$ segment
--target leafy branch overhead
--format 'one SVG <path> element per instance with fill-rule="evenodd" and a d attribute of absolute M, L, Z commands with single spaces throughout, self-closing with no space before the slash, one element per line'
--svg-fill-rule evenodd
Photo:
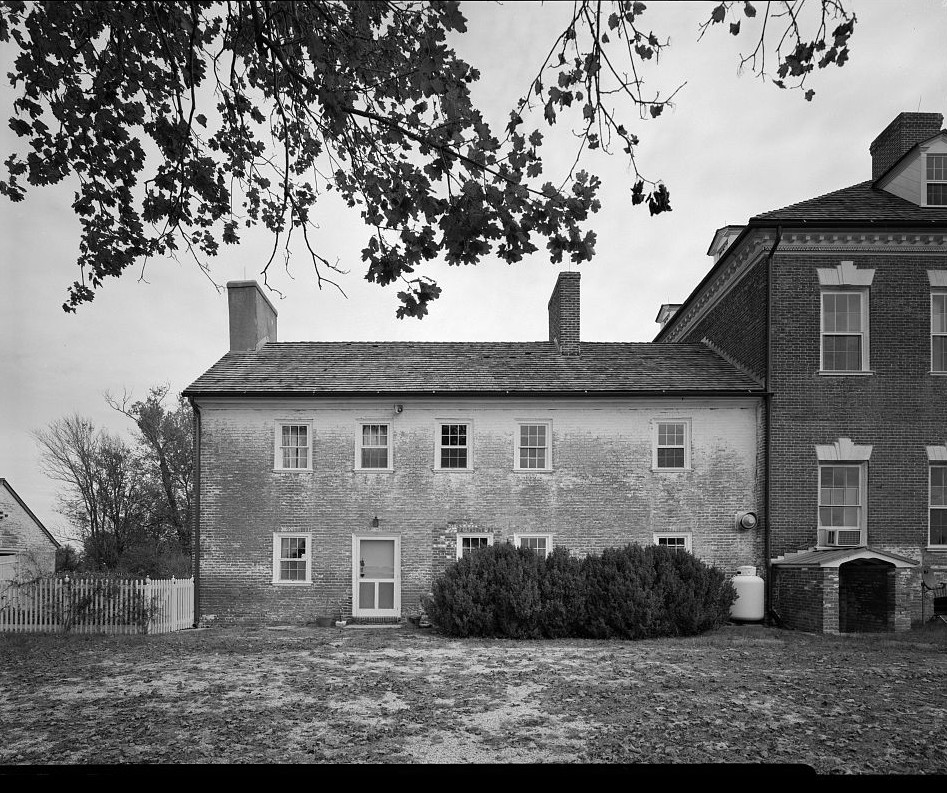
<path fill-rule="evenodd" d="M 92 299 L 105 280 L 155 256 L 188 253 L 209 274 L 208 259 L 238 241 L 247 228 L 261 225 L 273 235 L 271 255 L 260 264 L 263 281 L 276 258 L 288 260 L 294 236 L 301 236 L 318 283 L 334 284 L 345 268 L 322 252 L 315 236 L 318 199 L 335 191 L 367 224 L 362 256 L 366 279 L 381 285 L 400 283 L 398 316 L 423 317 L 441 289 L 419 269 L 429 261 L 474 265 L 488 256 L 515 263 L 544 246 L 551 261 L 584 262 L 594 255 L 596 238 L 588 223 L 599 207 L 599 179 L 578 167 L 586 150 L 620 148 L 634 171 L 630 203 L 647 203 L 651 215 L 671 210 L 667 186 L 640 174 L 635 157 L 638 140 L 631 123 L 659 117 L 677 94 L 646 90 L 645 73 L 656 66 L 670 41 L 643 25 L 646 4 L 625 0 L 609 3 L 581 0 L 573 5 L 570 20 L 511 112 L 504 133 L 496 135 L 469 96 L 480 74 L 455 54 L 449 40 L 467 31 L 458 2 L 273 2 L 246 0 L 194 2 L 6 2 L 0 5 L 0 41 L 18 50 L 9 80 L 18 92 L 9 127 L 29 145 L 6 159 L 0 191 L 13 201 L 24 200 L 27 188 L 69 181 L 76 185 L 73 208 L 80 221 L 79 278 L 69 289 L 66 312 Z M 822 0 L 814 37 L 803 35 L 802 2 L 768 3 L 759 17 L 752 3 L 718 3 L 698 32 L 728 20 L 734 36 L 749 19 L 760 26 L 755 50 L 741 62 L 763 77 L 774 26 L 783 32 L 774 45 L 779 86 L 801 87 L 814 66 L 844 65 L 855 20 L 837 1 Z M 542 128 L 567 117 L 577 137 L 575 159 L 568 173 L 556 180 L 543 179 Z M 830 20 L 839 22 L 830 43 L 826 34 Z"/>

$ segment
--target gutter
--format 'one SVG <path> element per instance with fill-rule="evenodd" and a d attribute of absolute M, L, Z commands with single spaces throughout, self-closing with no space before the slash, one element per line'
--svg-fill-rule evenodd
<path fill-rule="evenodd" d="M 771 529 L 771 489 L 770 484 L 771 456 L 772 390 L 773 353 L 772 335 L 773 323 L 773 283 L 772 272 L 774 257 L 782 236 L 782 226 L 777 226 L 776 237 L 767 258 L 767 274 L 766 293 L 767 297 L 766 342 L 767 348 L 766 357 L 765 392 L 763 396 L 764 408 L 764 506 L 765 513 L 764 530 L 764 551 L 765 587 L 764 597 L 766 614 L 778 625 L 781 621 L 778 615 L 772 608 Z"/>
<path fill-rule="evenodd" d="M 198 627 L 200 620 L 200 500 L 201 491 L 200 482 L 201 460 L 201 417 L 200 410 L 193 396 L 188 397 L 193 413 L 192 423 L 193 433 L 194 482 L 194 500 L 192 512 L 192 573 L 194 581 L 194 618 L 193 627 Z"/>
<path fill-rule="evenodd" d="M 482 390 L 391 390 L 343 390 L 333 391 L 299 390 L 293 391 L 277 390 L 190 390 L 184 393 L 194 406 L 194 397 L 209 398 L 243 398 L 247 397 L 262 398 L 373 398 L 377 397 L 396 398 L 425 397 L 475 397 L 574 398 L 593 397 L 597 398 L 658 397 L 730 397 L 759 396 L 764 393 L 763 387 L 743 387 L 726 389 L 681 389 L 653 388 L 641 390 L 562 390 L 554 391 L 486 389 Z"/>

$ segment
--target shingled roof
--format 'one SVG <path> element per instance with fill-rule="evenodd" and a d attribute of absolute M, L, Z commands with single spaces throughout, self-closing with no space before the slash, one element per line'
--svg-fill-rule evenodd
<path fill-rule="evenodd" d="M 947 208 L 922 207 L 879 188 L 872 188 L 872 181 L 865 181 L 818 197 L 758 215 L 750 219 L 750 225 L 770 225 L 777 223 L 810 222 L 814 224 L 865 225 L 883 224 L 928 226 L 947 224 Z"/>
<path fill-rule="evenodd" d="M 268 343 L 254 351 L 229 352 L 183 392 L 187 396 L 228 396 L 249 395 L 312 396 L 388 394 L 580 394 L 589 393 L 654 395 L 663 394 L 763 393 L 762 385 L 702 344 L 610 343 L 581 343 L 581 355 L 561 355 L 552 342 L 280 342 Z"/>

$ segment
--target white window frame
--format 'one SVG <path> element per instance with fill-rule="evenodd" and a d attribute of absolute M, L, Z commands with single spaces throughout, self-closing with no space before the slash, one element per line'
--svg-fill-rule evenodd
<path fill-rule="evenodd" d="M 312 542 L 312 534 L 308 532 L 273 532 L 272 559 L 272 584 L 279 586 L 309 586 L 312 582 L 312 557 L 313 553 Z M 284 580 L 280 578 L 280 562 L 284 560 L 281 555 L 281 540 L 286 539 L 298 539 L 301 538 L 306 539 L 306 553 L 303 559 L 306 563 L 306 569 L 305 580 Z"/>
<path fill-rule="evenodd" d="M 836 375 L 853 375 L 870 373 L 869 364 L 870 331 L 869 322 L 870 315 L 869 304 L 869 290 L 865 288 L 821 288 L 820 293 L 819 307 L 820 321 L 820 373 Z M 856 332 L 825 331 L 825 296 L 830 295 L 848 295 L 859 294 L 861 308 L 860 312 L 862 329 Z M 861 368 L 849 370 L 825 369 L 825 340 L 827 336 L 860 336 L 862 342 L 861 347 Z"/>
<path fill-rule="evenodd" d="M 450 472 L 467 472 L 473 470 L 473 425 L 471 421 L 464 419 L 437 419 L 435 426 L 435 447 L 434 470 Z M 443 438 L 442 433 L 444 427 L 449 425 L 466 426 L 466 446 L 444 446 L 442 442 Z M 442 449 L 460 449 L 465 448 L 467 452 L 467 465 L 463 467 L 442 467 Z"/>
<path fill-rule="evenodd" d="M 543 538 L 546 542 L 546 550 L 545 555 L 547 558 L 552 551 L 553 545 L 553 534 L 549 533 L 520 533 L 514 534 L 514 546 L 517 548 L 521 547 L 521 541 L 527 539 L 536 539 Z"/>
<path fill-rule="evenodd" d="M 494 537 L 493 533 L 459 532 L 456 538 L 456 559 L 459 560 L 463 557 L 463 539 L 487 539 L 487 546 L 494 546 Z"/>
<path fill-rule="evenodd" d="M 361 419 L 356 422 L 355 445 L 355 459 L 354 464 L 355 470 L 365 472 L 390 472 L 394 471 L 393 458 L 393 426 L 391 421 L 375 419 Z M 364 426 L 386 426 L 387 446 L 362 446 Z M 362 449 L 387 448 L 387 467 L 362 467 Z"/>
<path fill-rule="evenodd" d="M 942 298 L 945 303 L 945 307 L 947 307 L 947 289 L 932 289 L 931 294 L 931 309 L 930 313 L 931 327 L 931 374 L 947 374 L 947 368 L 943 369 L 934 369 L 934 343 L 936 338 L 943 338 L 947 345 L 947 328 L 942 332 L 935 332 L 934 325 L 934 306 L 935 298 Z"/>
<path fill-rule="evenodd" d="M 275 422 L 274 441 L 274 470 L 282 472 L 307 472 L 313 470 L 313 430 L 312 421 L 288 419 L 280 419 Z M 307 427 L 307 467 L 283 467 L 282 436 L 284 427 Z M 303 448 L 301 447 L 286 447 L 290 448 Z"/>
<path fill-rule="evenodd" d="M 928 186 L 937 184 L 944 185 L 947 189 L 947 153 L 941 152 L 929 152 L 925 154 L 923 167 L 922 190 L 922 205 L 926 207 L 936 207 L 940 208 L 947 207 L 947 203 L 941 204 L 934 204 L 928 203 Z M 944 158 L 944 171 L 943 178 L 928 178 L 928 164 L 931 157 L 940 157 Z"/>
<path fill-rule="evenodd" d="M 651 423 L 652 447 L 652 470 L 656 472 L 678 472 L 692 470 L 692 458 L 691 454 L 692 436 L 692 419 L 683 417 L 662 417 L 653 419 Z M 658 463 L 658 448 L 682 448 L 677 445 L 672 446 L 668 445 L 659 446 L 660 424 L 684 424 L 684 441 L 683 445 L 684 455 L 684 462 L 683 467 L 661 467 Z"/>
<path fill-rule="evenodd" d="M 553 446 L 552 421 L 546 419 L 538 420 L 517 420 L 514 438 L 514 463 L 513 470 L 527 473 L 548 472 L 553 471 Z M 520 467 L 522 427 L 544 426 L 546 430 L 546 466 L 533 468 Z M 538 447 L 525 447 L 529 448 L 540 448 Z"/>
<path fill-rule="evenodd" d="M 653 534 L 653 541 L 654 545 L 660 545 L 660 539 L 684 539 L 684 544 L 683 548 L 688 552 L 692 552 L 692 533 L 688 532 L 657 532 Z"/>
<path fill-rule="evenodd" d="M 816 506 L 818 534 L 818 545 L 824 547 L 857 547 L 855 546 L 843 546 L 837 543 L 830 546 L 822 541 L 826 531 L 860 531 L 858 546 L 867 546 L 868 487 L 868 462 L 837 460 L 826 460 L 820 462 L 817 467 L 817 493 Z M 844 506 L 856 506 L 858 510 L 858 524 L 850 526 L 824 526 L 821 522 L 821 507 L 844 505 L 831 505 L 822 503 L 822 469 L 829 468 L 856 468 L 859 472 L 858 504 Z"/>
<path fill-rule="evenodd" d="M 931 533 L 933 520 L 932 519 L 935 510 L 947 512 L 947 505 L 934 505 L 933 500 L 933 472 L 935 468 L 947 470 L 947 464 L 943 463 L 931 462 L 928 467 L 929 469 L 928 483 L 929 487 L 928 508 L 929 523 L 928 530 L 928 548 L 942 549 L 947 548 L 947 543 L 941 544 L 936 544 L 932 542 Z"/>

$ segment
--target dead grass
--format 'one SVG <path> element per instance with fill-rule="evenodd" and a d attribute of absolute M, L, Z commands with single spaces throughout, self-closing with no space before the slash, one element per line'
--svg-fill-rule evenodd
<path fill-rule="evenodd" d="M 821 773 L 947 773 L 945 670 L 947 627 L 931 625 L 902 635 L 819 636 L 759 627 L 728 627 L 701 637 L 640 642 L 453 640 L 419 629 L 368 631 L 310 628 L 218 628 L 151 637 L 116 637 L 0 634 L 0 764 L 217 763 L 806 763 Z"/>

